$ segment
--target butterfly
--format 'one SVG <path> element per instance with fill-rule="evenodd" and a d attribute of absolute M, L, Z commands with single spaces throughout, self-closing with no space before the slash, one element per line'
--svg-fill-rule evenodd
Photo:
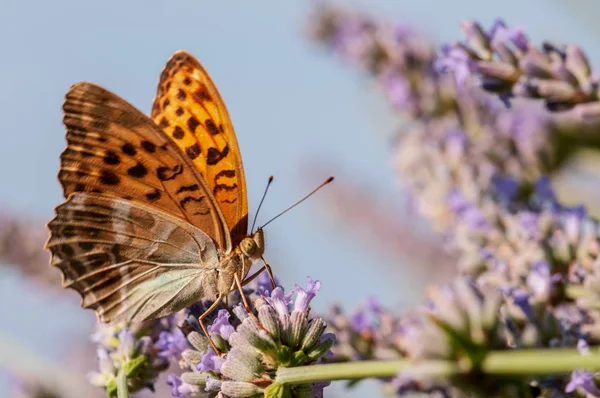
<path fill-rule="evenodd" d="M 213 303 L 207 314 L 235 288 L 239 288 L 267 268 L 273 284 L 271 269 L 264 260 L 264 234 L 262 228 L 248 234 L 247 193 L 241 155 L 232 123 L 220 94 L 206 71 L 194 57 L 185 51 L 178 51 L 169 60 L 161 75 L 150 118 L 116 95 L 87 81 L 76 84 L 69 89 L 63 106 L 67 145 L 61 156 L 59 178 L 66 201 L 55 208 L 55 217 L 47 224 L 51 234 L 46 246 L 51 252 L 51 265 L 60 269 L 63 276 L 63 287 L 76 290 L 82 297 L 82 307 L 94 309 L 99 320 L 105 322 L 119 321 L 139 322 L 172 314 L 202 299 L 211 299 Z M 257 272 L 248 277 L 251 265 L 261 259 L 265 265 Z"/>

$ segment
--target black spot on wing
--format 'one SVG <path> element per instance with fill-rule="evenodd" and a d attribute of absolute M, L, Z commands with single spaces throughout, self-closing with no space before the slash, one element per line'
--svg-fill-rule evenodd
<path fill-rule="evenodd" d="M 219 192 L 220 191 L 232 191 L 236 189 L 237 188 L 237 184 L 229 185 L 223 184 L 219 184 L 214 186 L 213 191 L 215 194 Z"/>
<path fill-rule="evenodd" d="M 221 177 L 235 177 L 236 174 L 235 170 L 232 169 L 228 170 L 222 170 L 214 176 L 215 181 Z"/>
<path fill-rule="evenodd" d="M 75 234 L 76 234 L 73 226 L 71 225 L 67 225 L 61 231 L 63 236 L 67 238 L 71 238 L 75 236 Z"/>
<path fill-rule="evenodd" d="M 109 170 L 102 170 L 100 174 L 99 180 L 102 184 L 107 185 L 118 185 L 120 182 L 120 178 L 113 172 Z"/>
<path fill-rule="evenodd" d="M 141 178 L 145 177 L 148 173 L 148 171 L 146 167 L 142 164 L 141 163 L 137 163 L 137 165 L 132 167 L 127 170 L 127 173 L 131 176 L 137 178 Z"/>
<path fill-rule="evenodd" d="M 179 126 L 176 126 L 174 129 L 172 136 L 173 138 L 177 139 L 181 139 L 184 137 L 185 133 L 183 129 Z"/>
<path fill-rule="evenodd" d="M 81 249 L 88 251 L 93 249 L 95 245 L 93 242 L 82 241 L 84 242 L 79 242 L 78 245 Z"/>
<path fill-rule="evenodd" d="M 199 185 L 197 184 L 192 184 L 194 185 L 183 186 L 179 187 L 180 188 L 176 191 L 176 195 L 177 194 L 184 192 L 188 192 L 195 191 L 199 190 Z"/>
<path fill-rule="evenodd" d="M 141 144 L 142 148 L 149 153 L 154 153 L 156 150 L 156 146 L 154 143 L 145 140 L 141 142 Z"/>
<path fill-rule="evenodd" d="M 187 125 L 191 132 L 194 133 L 196 128 L 201 124 L 200 123 L 195 116 L 190 116 L 187 121 Z"/>
<path fill-rule="evenodd" d="M 63 254 L 68 257 L 72 257 L 74 254 L 74 248 L 69 245 L 65 244 L 61 246 L 62 255 Z"/>
<path fill-rule="evenodd" d="M 116 165 L 120 163 L 120 157 L 113 151 L 109 150 L 105 152 L 103 159 L 103 160 L 105 164 L 114 165 Z"/>
<path fill-rule="evenodd" d="M 198 197 L 200 198 L 189 196 L 188 196 L 179 201 L 180 207 L 185 208 L 187 204 L 192 202 L 201 203 L 204 201 L 205 197 L 204 196 Z M 197 212 L 195 214 L 205 215 L 209 213 L 210 209 L 207 207 L 205 211 Z"/>
<path fill-rule="evenodd" d="M 229 152 L 229 148 L 227 144 L 223 149 L 224 150 L 220 151 L 216 148 L 212 147 L 208 149 L 207 156 L 207 164 L 210 165 L 215 165 L 225 157 L 227 156 Z"/>
<path fill-rule="evenodd" d="M 193 94 L 194 99 L 198 102 L 201 103 L 205 101 L 212 101 L 212 98 L 208 92 L 207 88 L 203 83 L 200 88 Z"/>
<path fill-rule="evenodd" d="M 159 126 L 164 129 L 165 128 L 169 126 L 169 124 L 168 120 L 164 117 L 160 119 Z"/>
<path fill-rule="evenodd" d="M 156 201 L 160 199 L 162 194 L 161 193 L 158 189 L 156 189 L 152 192 L 146 193 L 145 195 L 147 199 L 151 202 L 152 202 Z"/>
<path fill-rule="evenodd" d="M 220 133 L 220 131 L 215 124 L 212 119 L 207 119 L 206 121 L 205 119 L 205 124 L 206 128 L 211 135 L 216 135 Z"/>
<path fill-rule="evenodd" d="M 135 156 L 136 154 L 136 150 L 134 146 L 130 143 L 126 143 L 122 145 L 121 149 L 123 152 L 124 153 L 130 156 Z"/>
<path fill-rule="evenodd" d="M 183 172 L 183 167 L 179 164 L 176 165 L 176 166 L 172 168 L 164 166 L 157 168 L 157 177 L 162 181 L 170 180 L 175 178 L 175 177 Z"/>
<path fill-rule="evenodd" d="M 196 159 L 201 153 L 201 149 L 198 143 L 196 143 L 188 147 L 186 147 L 185 151 L 189 158 L 192 160 Z"/>

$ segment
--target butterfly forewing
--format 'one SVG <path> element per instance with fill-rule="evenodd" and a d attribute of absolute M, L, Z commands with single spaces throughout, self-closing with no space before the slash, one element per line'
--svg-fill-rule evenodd
<path fill-rule="evenodd" d="M 226 108 L 215 86 L 202 66 L 188 53 L 179 51 L 169 60 L 161 77 L 150 119 L 124 100 L 102 88 L 89 83 L 77 83 L 68 92 L 63 106 L 68 145 L 62 154 L 59 176 L 67 200 L 56 209 L 56 216 L 49 224 L 51 236 L 47 244 L 52 253 L 52 264 L 62 271 L 64 285 L 81 293 L 83 307 L 95 309 L 101 321 L 141 321 L 171 314 L 201 299 L 215 299 L 229 293 L 238 272 L 243 280 L 249 269 L 248 259 L 236 246 L 247 234 L 247 202 L 245 180 L 240 151 Z"/>
<path fill-rule="evenodd" d="M 161 75 L 155 100 L 152 109 L 151 117 L 188 157 L 203 175 L 221 210 L 231 234 L 233 246 L 237 245 L 247 234 L 248 215 L 245 179 L 240 151 L 232 124 L 224 103 L 216 87 L 206 71 L 196 59 L 185 51 L 178 51 L 171 57 Z"/>
<path fill-rule="evenodd" d="M 216 295 L 218 256 L 216 248 L 210 237 L 187 222 L 163 212 L 134 202 L 95 194 L 75 193 L 64 203 L 56 208 L 56 217 L 48 224 L 52 235 L 47 245 L 52 253 L 51 264 L 63 270 L 63 286 L 73 288 L 81 294 L 83 307 L 95 309 L 101 321 L 141 321 L 170 314 L 187 306 L 202 298 L 214 299 Z"/>
<path fill-rule="evenodd" d="M 64 123 L 67 129 L 67 147 L 61 156 L 61 166 L 59 174 L 65 197 L 74 192 L 100 193 L 147 204 L 189 222 L 211 237 L 222 250 L 228 251 L 232 248 L 228 229 L 212 193 L 194 166 L 163 132 L 150 119 L 124 100 L 102 88 L 89 83 L 78 83 L 68 91 L 64 105 Z"/>

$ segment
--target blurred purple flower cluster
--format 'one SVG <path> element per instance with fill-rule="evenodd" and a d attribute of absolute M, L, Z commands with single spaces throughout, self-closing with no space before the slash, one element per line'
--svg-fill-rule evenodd
<path fill-rule="evenodd" d="M 18 270 L 24 275 L 33 279 L 47 284 L 56 286 L 60 280 L 60 276 L 53 272 L 49 267 L 45 266 L 49 262 L 50 254 L 43 250 L 44 243 L 48 237 L 47 231 L 42 227 L 42 223 L 25 217 L 16 217 L 9 212 L 4 210 L 0 212 L 0 261 L 4 264 L 12 266 Z"/>
<path fill-rule="evenodd" d="M 572 147 L 582 146 L 576 125 L 563 123 L 557 110 L 573 109 L 579 116 L 592 114 L 597 106 L 597 82 L 582 51 L 576 46 L 561 47 L 545 44 L 541 50 L 531 45 L 522 29 L 511 29 L 500 19 L 487 33 L 475 21 L 462 24 L 468 42 L 445 45 L 440 52 L 423 36 L 404 26 L 377 21 L 363 14 L 320 5 L 311 18 L 310 35 L 317 42 L 370 75 L 386 95 L 394 110 L 411 123 L 404 123 L 393 150 L 400 179 L 412 195 L 416 210 L 444 236 L 446 249 L 459 257 L 456 271 L 460 274 L 452 283 L 431 290 L 427 305 L 401 317 L 371 302 L 366 308 L 347 315 L 338 307 L 329 315 L 329 324 L 338 337 L 333 358 L 338 361 L 393 358 L 469 360 L 475 370 L 487 351 L 539 347 L 578 347 L 600 343 L 598 300 L 600 296 L 600 225 L 580 207 L 570 208 L 559 205 L 547 177 L 560 168 Z M 480 387 L 485 385 L 487 393 L 509 394 L 534 386 L 541 396 L 558 396 L 576 391 L 599 397 L 596 375 L 577 370 L 571 377 L 541 377 L 508 381 L 482 377 Z M 415 391 L 453 395 L 460 389 L 474 392 L 479 387 L 465 378 L 431 382 L 404 372 L 386 383 L 400 394 Z M 516 101 L 506 108 L 510 97 L 543 98 L 547 111 L 534 102 Z M 579 117 L 582 129 L 587 118 Z"/>
<path fill-rule="evenodd" d="M 174 315 L 138 324 L 108 324 L 98 323 L 96 331 L 92 337 L 92 341 L 97 344 L 97 355 L 99 367 L 99 371 L 91 372 L 88 376 L 90 383 L 96 386 L 104 388 L 109 396 L 115 395 L 117 390 L 117 378 L 120 371 L 125 371 L 129 391 L 136 392 L 147 388 L 153 391 L 157 376 L 168 368 L 172 359 L 178 360 L 183 352 L 188 346 L 187 340 L 177 325 L 181 324 L 185 315 L 181 312 Z"/>
<path fill-rule="evenodd" d="M 496 93 L 507 102 L 511 97 L 542 98 L 548 110 L 554 111 L 570 109 L 579 104 L 586 104 L 577 109 L 584 115 L 597 118 L 600 114 L 599 90 L 598 79 L 593 73 L 588 60 L 583 51 L 576 45 L 559 46 L 546 42 L 540 47 L 535 47 L 521 28 L 509 28 L 503 20 L 496 20 L 487 32 L 479 23 L 472 21 L 465 21 L 461 26 L 466 38 L 465 42 L 457 41 L 443 46 L 437 65 L 440 70 L 453 72 L 459 84 L 463 84 L 466 79 L 476 76 L 481 87 L 487 91 Z"/>

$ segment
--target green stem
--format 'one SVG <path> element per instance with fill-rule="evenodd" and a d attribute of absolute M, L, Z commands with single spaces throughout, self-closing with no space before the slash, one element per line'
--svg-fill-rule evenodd
<path fill-rule="evenodd" d="M 400 360 L 396 361 L 362 361 L 332 364 L 327 364 L 290 368 L 279 368 L 276 377 L 276 381 L 283 384 L 298 384 L 322 381 L 339 380 L 360 379 L 373 377 L 376 378 L 388 378 L 396 375 L 401 370 L 410 368 L 412 373 L 414 372 L 449 376 L 458 373 L 457 366 L 451 362 L 445 361 L 427 361 L 417 365 L 416 366 L 407 360 Z"/>
<path fill-rule="evenodd" d="M 406 370 L 413 374 L 434 377 L 445 377 L 469 372 L 469 367 L 449 361 L 425 361 L 418 363 L 413 363 L 406 360 L 396 361 L 366 361 L 315 365 L 291 368 L 279 368 L 276 375 L 276 382 L 283 384 L 299 384 L 323 381 L 371 378 L 388 378 L 396 376 L 401 370 Z M 517 350 L 495 351 L 489 352 L 480 370 L 486 374 L 497 375 L 510 375 L 514 376 L 540 374 L 567 374 L 576 369 L 586 369 L 592 371 L 600 370 L 600 351 L 596 350 L 590 355 L 581 355 L 577 349 L 539 349 L 534 350 Z"/>
<path fill-rule="evenodd" d="M 128 398 L 127 373 L 126 375 L 125 367 L 121 367 L 118 372 L 116 379 L 117 389 L 117 397 L 120 398 Z"/>
<path fill-rule="evenodd" d="M 482 372 L 489 374 L 501 375 L 562 374 L 567 374 L 577 369 L 585 369 L 591 371 L 595 371 L 600 370 L 600 351 L 594 349 L 590 355 L 583 355 L 576 349 L 540 349 L 536 350 L 522 350 L 500 351 L 490 352 L 482 366 Z"/>

